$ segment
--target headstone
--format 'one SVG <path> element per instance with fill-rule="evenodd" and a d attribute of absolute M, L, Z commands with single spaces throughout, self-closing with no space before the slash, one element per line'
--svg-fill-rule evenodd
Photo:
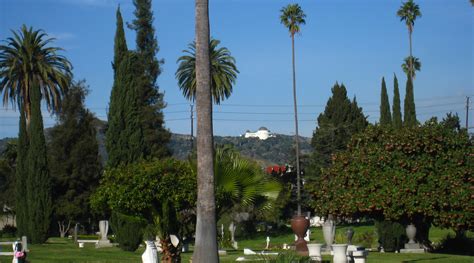
<path fill-rule="evenodd" d="M 96 248 L 107 247 L 112 247 L 112 243 L 110 241 L 107 236 L 109 227 L 109 223 L 108 220 L 103 220 L 99 221 L 99 227 L 100 239 L 96 244 Z"/>
<path fill-rule="evenodd" d="M 256 255 L 257 253 L 250 249 L 246 248 L 244 248 L 244 255 Z"/>

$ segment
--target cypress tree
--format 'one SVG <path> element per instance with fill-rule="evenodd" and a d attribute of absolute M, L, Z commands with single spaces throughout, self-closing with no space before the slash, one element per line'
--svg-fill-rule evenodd
<path fill-rule="evenodd" d="M 413 84 L 411 78 L 409 77 L 407 78 L 406 89 L 406 93 L 404 103 L 404 126 L 411 127 L 415 126 L 417 125 L 416 112 L 414 98 Z"/>
<path fill-rule="evenodd" d="M 51 180 L 48 168 L 46 146 L 43 127 L 43 121 L 40 108 L 41 102 L 41 95 L 39 86 L 35 86 L 32 90 L 30 97 L 31 101 L 31 119 L 28 132 L 29 138 L 29 145 L 27 161 L 28 169 L 27 167 L 28 175 L 26 185 L 27 194 L 28 220 L 28 238 L 30 238 L 32 243 L 42 243 L 46 241 L 50 224 L 52 208 L 51 193 Z"/>
<path fill-rule="evenodd" d="M 62 103 L 61 111 L 59 114 L 59 124 L 52 128 L 51 133 L 51 141 L 48 148 L 50 170 L 54 188 L 53 196 L 55 213 L 55 218 L 62 227 L 67 228 L 68 221 L 72 222 L 76 222 L 90 218 L 89 197 L 91 193 L 98 184 L 101 171 L 101 165 L 99 161 L 98 148 L 98 143 L 96 137 L 96 130 L 94 125 L 95 119 L 92 113 L 87 110 L 84 105 L 84 100 L 88 91 L 84 81 L 81 81 L 71 86 Z"/>
<path fill-rule="evenodd" d="M 381 93 L 380 115 L 380 125 L 385 126 L 390 125 L 392 121 L 391 119 L 391 115 L 389 101 L 387 92 L 386 85 L 384 78 L 382 78 Z"/>
<path fill-rule="evenodd" d="M 146 81 L 142 82 L 139 88 L 139 102 L 141 121 L 140 125 L 142 126 L 144 138 L 144 158 L 159 158 L 169 156 L 170 152 L 167 146 L 166 146 L 170 139 L 170 132 L 164 126 L 164 118 L 162 110 L 165 106 L 163 99 L 163 93 L 160 92 L 156 82 L 157 78 L 161 73 L 161 65 L 165 62 L 162 60 L 157 60 L 156 55 L 159 50 L 159 46 L 155 34 L 155 30 L 153 26 L 153 16 L 151 0 L 134 0 L 134 4 L 136 9 L 134 13 L 136 18 L 129 27 L 136 31 L 136 41 L 137 51 L 144 66 L 144 70 L 143 74 Z"/>
<path fill-rule="evenodd" d="M 397 129 L 400 129 L 402 126 L 401 105 L 400 107 L 400 96 L 399 92 L 398 81 L 396 76 L 394 73 L 394 89 L 393 106 L 392 104 L 393 110 L 393 127 Z"/>
<path fill-rule="evenodd" d="M 121 134 L 125 128 L 124 103 L 126 96 L 126 91 L 125 86 L 120 83 L 118 79 L 123 72 L 119 73 L 119 67 L 122 61 L 127 55 L 128 51 L 123 26 L 123 22 L 120 10 L 118 7 L 116 15 L 117 19 L 116 25 L 117 25 L 114 42 L 114 59 L 113 63 L 114 75 L 114 82 L 111 93 L 108 116 L 108 127 L 107 127 L 105 144 L 108 155 L 107 165 L 113 167 L 119 164 L 123 160 L 125 159 L 127 149 L 126 142 Z"/>
<path fill-rule="evenodd" d="M 113 60 L 114 77 L 117 70 L 118 65 L 119 65 L 121 60 L 126 54 L 128 50 L 123 25 L 123 19 L 120 10 L 120 5 L 117 9 L 116 14 L 116 30 L 114 42 L 114 62 Z"/>
<path fill-rule="evenodd" d="M 16 188 L 15 195 L 16 202 L 15 206 L 17 231 L 19 236 L 28 235 L 28 212 L 27 189 L 28 166 L 27 162 L 29 143 L 28 135 L 26 128 L 26 120 L 24 108 L 21 104 L 20 107 L 19 135 L 17 149 L 16 173 L 15 184 Z"/>

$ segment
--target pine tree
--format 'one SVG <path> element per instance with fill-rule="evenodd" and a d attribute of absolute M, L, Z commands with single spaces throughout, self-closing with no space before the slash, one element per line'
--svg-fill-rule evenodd
<path fill-rule="evenodd" d="M 16 216 L 16 223 L 19 236 L 28 235 L 28 214 L 27 189 L 28 165 L 27 161 L 29 144 L 28 134 L 26 128 L 26 120 L 25 111 L 21 108 L 24 107 L 20 105 L 19 137 L 18 140 L 17 152 L 16 175 L 15 185 L 16 187 L 15 196 L 16 202 L 15 206 Z"/>
<path fill-rule="evenodd" d="M 404 126 L 411 127 L 415 126 L 417 125 L 416 112 L 414 98 L 413 84 L 412 81 L 410 77 L 407 78 L 406 89 L 406 93 L 404 103 Z"/>
<path fill-rule="evenodd" d="M 387 92 L 386 85 L 384 78 L 382 78 L 381 95 L 380 114 L 380 125 L 385 126 L 390 125 L 392 121 L 391 119 L 391 115 L 389 101 Z"/>
<path fill-rule="evenodd" d="M 151 0 L 134 0 L 134 4 L 136 9 L 134 13 L 136 18 L 129 27 L 136 31 L 136 41 L 137 51 L 144 66 L 144 74 L 146 81 L 143 82 L 138 91 L 140 98 L 139 104 L 140 110 L 140 114 L 142 119 L 140 124 L 143 130 L 144 140 L 144 158 L 159 158 L 169 156 L 170 152 L 167 146 L 166 146 L 170 139 L 170 132 L 164 126 L 164 118 L 162 110 L 165 106 L 163 99 L 163 95 L 156 84 L 157 77 L 161 74 L 161 65 L 165 62 L 162 60 L 157 60 L 156 55 L 159 50 L 159 46 L 155 34 L 155 30 L 153 26 L 153 16 Z"/>
<path fill-rule="evenodd" d="M 314 178 L 319 175 L 321 168 L 328 167 L 330 164 L 332 154 L 345 150 L 346 146 L 352 135 L 365 129 L 368 123 L 360 107 L 358 106 L 356 98 L 351 102 L 347 96 L 345 85 L 336 83 L 332 89 L 332 94 L 327 103 L 324 112 L 319 115 L 317 127 L 313 135 L 311 143 L 314 150 L 311 162 L 311 168 L 307 176 Z"/>
<path fill-rule="evenodd" d="M 400 97 L 398 85 L 398 81 L 396 76 L 394 73 L 394 89 L 393 106 L 392 104 L 393 110 L 393 127 L 397 129 L 400 129 L 402 126 L 401 105 L 400 107 Z"/>
<path fill-rule="evenodd" d="M 87 220 L 90 216 L 89 197 L 94 188 L 98 185 L 101 169 L 98 152 L 98 145 L 96 137 L 96 130 L 94 125 L 95 119 L 93 115 L 84 106 L 84 100 L 88 91 L 84 80 L 72 85 L 64 98 L 59 116 L 59 124 L 52 128 L 51 133 L 51 141 L 49 147 L 49 162 L 54 191 L 53 195 L 55 214 L 56 219 L 60 227 L 61 235 L 65 234 L 68 225 L 72 222 L 78 222 Z"/>
<path fill-rule="evenodd" d="M 28 132 L 29 138 L 29 145 L 27 161 L 27 169 L 28 173 L 26 185 L 26 190 L 28 213 L 28 237 L 32 243 L 43 243 L 47 240 L 49 228 L 51 221 L 52 204 L 51 197 L 51 180 L 48 168 L 46 146 L 43 125 L 43 121 L 40 108 L 41 102 L 41 97 L 40 88 L 37 86 L 32 89 L 30 97 L 31 101 L 31 119 Z"/>

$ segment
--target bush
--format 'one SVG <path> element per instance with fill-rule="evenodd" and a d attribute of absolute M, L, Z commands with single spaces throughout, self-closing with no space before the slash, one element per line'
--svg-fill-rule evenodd
<path fill-rule="evenodd" d="M 448 236 L 444 238 L 439 246 L 440 247 L 435 250 L 435 252 L 440 253 L 452 254 L 461 255 L 465 255 L 474 256 L 474 239 L 472 238 L 467 237 L 464 235 L 460 235 L 453 237 L 449 234 Z"/>
<path fill-rule="evenodd" d="M 380 221 L 375 224 L 377 232 L 379 238 L 379 242 L 386 252 L 393 252 L 402 248 L 403 242 L 405 239 L 405 228 L 401 224 L 397 222 L 387 221 Z"/>
<path fill-rule="evenodd" d="M 111 227 L 115 234 L 116 240 L 119 243 L 119 247 L 123 250 L 128 251 L 135 251 L 139 246 L 143 239 L 143 233 L 147 223 L 144 219 L 134 216 L 125 215 L 117 212 L 113 212 L 111 219 Z"/>
<path fill-rule="evenodd" d="M 5 225 L 1 231 L 0 232 L 0 237 L 11 238 L 16 236 L 17 228 L 15 226 L 9 225 Z"/>
<path fill-rule="evenodd" d="M 362 246 L 366 248 L 371 248 L 373 243 L 374 243 L 375 238 L 374 236 L 374 232 L 366 231 L 360 234 L 356 233 L 355 234 L 355 243 Z"/>

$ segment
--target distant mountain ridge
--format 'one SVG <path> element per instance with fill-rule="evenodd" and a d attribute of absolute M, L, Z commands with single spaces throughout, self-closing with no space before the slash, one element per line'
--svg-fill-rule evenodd
<path fill-rule="evenodd" d="M 272 165 L 283 165 L 289 163 L 293 163 L 295 159 L 294 148 L 294 136 L 279 134 L 274 134 L 277 136 L 263 140 L 256 138 L 245 138 L 242 136 L 214 136 L 214 143 L 217 145 L 231 145 L 244 156 L 254 160 L 265 166 Z M 173 133 L 170 140 L 169 145 L 174 157 L 183 160 L 187 158 L 190 152 L 191 143 L 189 135 L 177 134 Z M 105 147 L 105 136 L 106 122 L 97 120 L 95 125 L 97 130 L 97 138 L 99 145 L 99 153 L 104 164 L 107 159 L 107 153 Z M 302 155 L 307 155 L 312 152 L 312 148 L 310 144 L 310 138 L 300 136 L 300 150 Z M 15 138 L 4 138 L 0 140 L 0 154 L 5 149 L 7 142 Z M 45 129 L 45 135 L 47 142 L 49 139 L 50 129 Z"/>

